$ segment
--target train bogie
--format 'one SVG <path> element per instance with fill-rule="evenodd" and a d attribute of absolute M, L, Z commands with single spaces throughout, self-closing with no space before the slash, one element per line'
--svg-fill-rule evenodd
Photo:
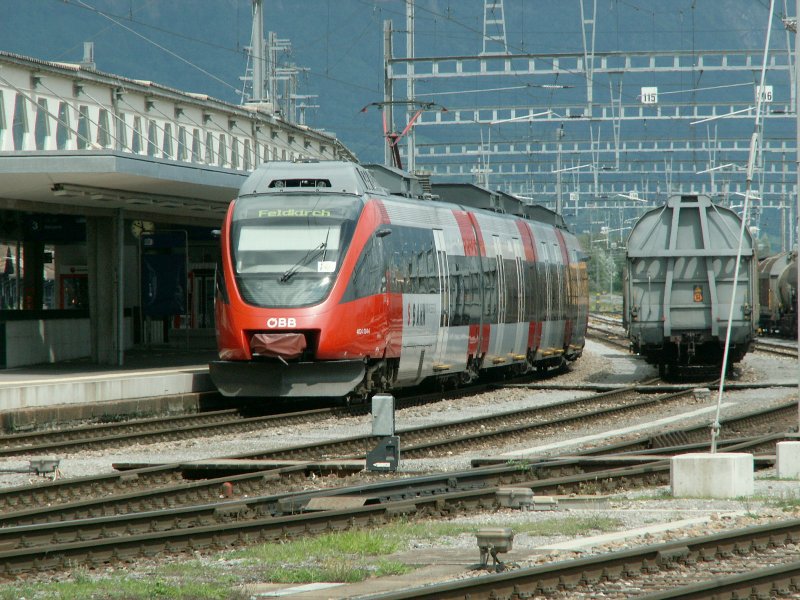
<path fill-rule="evenodd" d="M 222 253 L 216 307 L 220 360 L 210 364 L 211 377 L 223 394 L 231 396 L 358 396 L 418 384 L 428 378 L 451 383 L 467 382 L 487 370 L 504 368 L 516 372 L 559 364 L 579 357 L 583 348 L 588 304 L 585 263 L 574 236 L 551 225 L 446 203 L 390 196 L 359 165 L 331 161 L 327 163 L 271 163 L 260 168 L 248 181 L 230 209 L 222 233 Z"/>
<path fill-rule="evenodd" d="M 742 231 L 740 218 L 731 210 L 713 204 L 707 196 L 672 196 L 664 206 L 645 213 L 632 230 L 627 243 L 623 315 L 632 349 L 663 370 L 692 365 L 718 365 L 722 363 L 729 319 L 732 315 L 728 364 L 740 361 L 752 345 L 758 311 L 756 260 L 752 238 L 746 228 Z M 743 234 L 738 276 L 736 263 L 740 230 Z"/>

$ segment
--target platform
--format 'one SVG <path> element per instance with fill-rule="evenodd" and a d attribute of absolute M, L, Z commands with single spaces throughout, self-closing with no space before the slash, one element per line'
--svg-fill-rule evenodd
<path fill-rule="evenodd" d="M 131 350 L 126 353 L 124 366 L 92 364 L 89 360 L 79 360 L 0 370 L 0 429 L 6 432 L 19 430 L 45 422 L 99 417 L 104 415 L 194 412 L 199 405 L 203 394 L 217 394 L 208 374 L 208 362 L 218 357 L 215 350 L 190 350 L 164 346 Z"/>

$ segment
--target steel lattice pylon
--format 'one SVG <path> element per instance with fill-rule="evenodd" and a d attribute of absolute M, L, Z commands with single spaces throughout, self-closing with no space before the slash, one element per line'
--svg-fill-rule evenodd
<path fill-rule="evenodd" d="M 503 4 L 503 0 L 484 0 L 484 7 L 483 30 L 483 48 L 482 55 L 493 54 L 508 54 L 508 46 L 506 37 L 505 20 Z M 496 30 L 498 33 L 491 33 Z"/>
<path fill-rule="evenodd" d="M 578 232 L 592 224 L 582 214 L 612 207 L 612 228 L 672 194 L 702 193 L 735 208 L 741 201 L 757 92 L 752 73 L 765 57 L 762 49 L 716 49 L 599 51 L 594 45 L 598 18 L 596 0 L 578 0 L 571 9 L 581 28 L 576 51 L 564 53 L 490 52 L 492 19 L 500 16 L 504 8 L 500 1 L 484 1 L 483 51 L 473 55 L 395 57 L 389 45 L 385 55 L 386 90 L 414 90 L 413 99 L 440 102 L 448 111 L 427 112 L 419 117 L 409 137 L 418 134 L 413 160 L 404 155 L 403 161 L 444 181 L 480 181 L 554 208 L 561 197 L 565 218 L 581 220 Z M 787 226 L 793 222 L 791 199 L 796 196 L 796 141 L 792 133 L 795 116 L 794 69 L 789 36 L 785 47 L 770 50 L 766 64 L 769 92 L 760 143 L 760 158 L 753 184 L 757 199 L 755 222 L 763 212 L 766 224 L 790 239 Z"/>

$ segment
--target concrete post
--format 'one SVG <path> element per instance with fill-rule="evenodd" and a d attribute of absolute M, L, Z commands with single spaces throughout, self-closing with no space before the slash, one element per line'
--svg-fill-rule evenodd
<path fill-rule="evenodd" d="M 122 244 L 118 239 L 123 229 L 116 223 L 120 216 L 113 218 L 107 217 L 87 217 L 87 250 L 89 278 L 89 296 L 92 360 L 99 364 L 120 364 L 120 352 L 123 336 L 119 328 L 118 312 L 122 304 L 118 301 L 119 285 L 121 278 L 118 273 L 120 262 L 118 257 Z"/>
<path fill-rule="evenodd" d="M 26 310 L 41 310 L 43 307 L 43 281 L 44 275 L 43 271 L 44 263 L 43 257 L 44 251 L 44 243 L 39 241 L 25 241 L 23 244 L 23 261 L 24 267 L 22 281 L 23 287 L 22 304 L 22 308 Z"/>

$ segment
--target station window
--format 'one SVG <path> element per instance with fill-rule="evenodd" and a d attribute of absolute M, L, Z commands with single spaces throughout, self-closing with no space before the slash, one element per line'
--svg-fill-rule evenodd
<path fill-rule="evenodd" d="M 204 159 L 207 164 L 215 164 L 214 155 L 214 137 L 212 132 L 207 132 L 206 134 L 205 155 Z"/>
<path fill-rule="evenodd" d="M 243 166 L 244 170 L 249 171 L 252 169 L 251 144 L 249 139 L 244 141 L 243 160 Z"/>
<path fill-rule="evenodd" d="M 48 104 L 46 99 L 40 98 L 37 102 L 37 106 L 34 130 L 34 135 L 36 147 L 37 150 L 45 150 L 46 140 L 50 135 L 50 125 L 48 117 Z"/>
<path fill-rule="evenodd" d="M 153 157 L 157 155 L 159 147 L 158 140 L 158 127 L 155 120 L 150 120 L 148 126 L 147 153 L 148 156 Z"/>
<path fill-rule="evenodd" d="M 79 149 L 88 149 L 91 142 L 90 133 L 89 112 L 89 108 L 85 105 L 79 106 L 78 123 L 78 135 L 77 140 Z"/>
<path fill-rule="evenodd" d="M 62 150 L 66 149 L 72 137 L 71 120 L 70 118 L 69 105 L 63 101 L 59 103 L 58 114 L 58 121 L 56 129 L 56 139 L 57 149 Z M 2 107 L 0 107 L 1 112 Z"/>
<path fill-rule="evenodd" d="M 239 140 L 235 137 L 231 137 L 231 167 L 235 169 L 239 169 Z"/>
<path fill-rule="evenodd" d="M 118 148 L 124 149 L 128 149 L 128 143 L 127 126 L 126 115 L 120 114 L 116 119 L 116 140 Z"/>
<path fill-rule="evenodd" d="M 167 122 L 164 126 L 163 142 L 162 149 L 162 156 L 169 159 L 173 158 L 173 146 L 172 125 Z"/>
<path fill-rule="evenodd" d="M 142 127 L 141 117 L 135 116 L 133 122 L 133 129 L 132 152 L 139 154 L 143 152 Z"/>
<path fill-rule="evenodd" d="M 201 143 L 200 132 L 198 128 L 194 128 L 192 132 L 191 159 L 191 161 L 197 163 L 201 161 Z"/>
<path fill-rule="evenodd" d="M 180 125 L 178 130 L 177 155 L 177 159 L 184 162 L 187 158 L 188 152 L 187 145 L 186 132 L 186 128 Z"/>
<path fill-rule="evenodd" d="M 5 132 L 6 128 L 5 116 L 4 99 L 2 91 L 0 91 L 0 140 Z"/>
<path fill-rule="evenodd" d="M 110 146 L 111 142 L 109 115 L 108 111 L 105 109 L 100 109 L 98 117 L 97 139 L 96 140 L 101 147 L 106 148 Z"/>
<path fill-rule="evenodd" d="M 228 163 L 227 153 L 226 138 L 224 134 L 220 134 L 219 139 L 218 164 L 223 167 Z"/>
<path fill-rule="evenodd" d="M 25 136 L 29 131 L 29 127 L 28 118 L 26 112 L 26 98 L 20 94 L 16 95 L 12 128 L 13 134 L 14 150 L 22 150 Z"/>

